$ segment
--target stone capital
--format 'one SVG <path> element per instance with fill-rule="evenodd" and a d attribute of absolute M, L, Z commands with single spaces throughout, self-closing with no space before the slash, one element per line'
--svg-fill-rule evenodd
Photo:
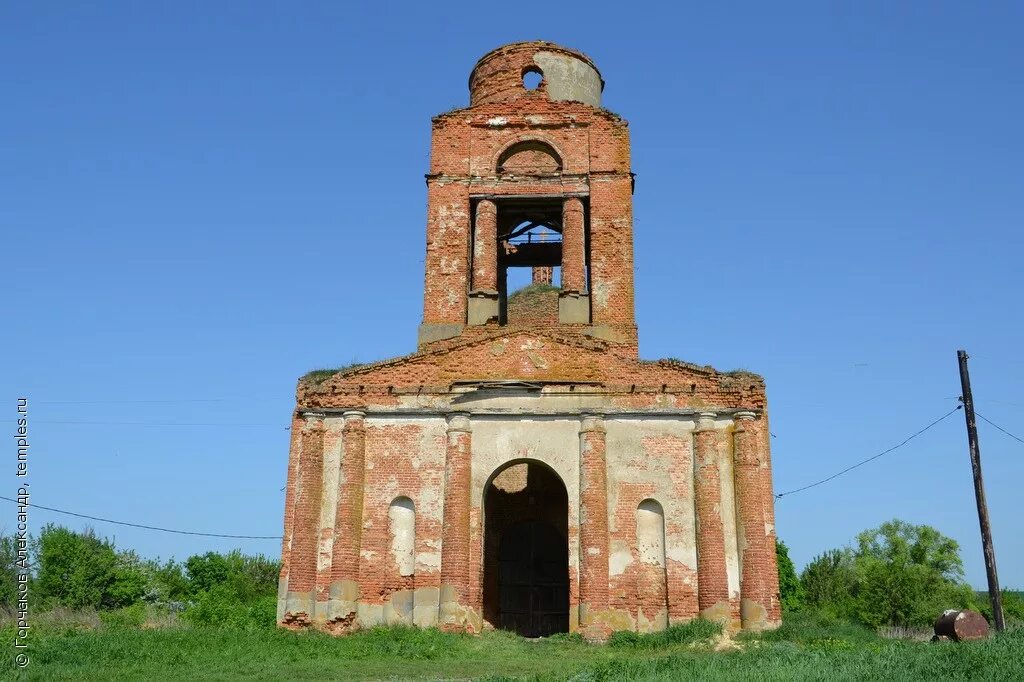
<path fill-rule="evenodd" d="M 470 414 L 467 412 L 451 412 L 446 415 L 448 432 L 461 432 L 472 433 L 470 418 Z"/>
<path fill-rule="evenodd" d="M 365 416 L 365 412 L 360 410 L 345 410 L 342 415 L 345 426 L 352 426 L 360 424 Z"/>
<path fill-rule="evenodd" d="M 706 430 L 712 430 L 716 427 L 714 423 L 717 416 L 717 412 L 703 411 L 698 414 L 697 429 L 701 431 Z"/>
<path fill-rule="evenodd" d="M 753 421 L 757 416 L 755 412 L 751 411 L 737 411 L 733 416 L 734 433 L 738 435 L 746 432 L 749 422 Z"/>
<path fill-rule="evenodd" d="M 581 422 L 580 429 L 580 433 L 593 432 L 599 432 L 603 433 L 605 431 L 604 422 L 604 415 L 597 413 L 589 412 L 587 413 L 581 413 L 580 418 Z"/>
<path fill-rule="evenodd" d="M 304 418 L 306 425 L 312 425 L 319 422 L 322 422 L 326 416 L 325 412 L 313 411 L 302 411 L 302 417 Z"/>

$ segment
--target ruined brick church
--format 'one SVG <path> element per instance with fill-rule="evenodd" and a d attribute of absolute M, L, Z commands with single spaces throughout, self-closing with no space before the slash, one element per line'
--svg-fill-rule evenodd
<path fill-rule="evenodd" d="M 544 41 L 503 45 L 478 60 L 469 77 L 470 106 L 434 117 L 429 175 L 423 320 L 416 352 L 394 359 L 306 376 L 299 381 L 288 464 L 278 621 L 287 628 L 308 626 L 336 633 L 382 624 L 406 624 L 475 632 L 495 627 L 533 636 L 577 631 L 596 641 L 617 630 L 654 631 L 701 616 L 722 621 L 732 628 L 763 629 L 779 625 L 780 614 L 765 386 L 760 376 L 669 360 L 640 360 L 634 312 L 632 198 L 634 188 L 627 121 L 600 106 L 604 82 L 595 64 L 582 53 Z M 532 284 L 516 292 L 508 284 L 523 273 Z"/>

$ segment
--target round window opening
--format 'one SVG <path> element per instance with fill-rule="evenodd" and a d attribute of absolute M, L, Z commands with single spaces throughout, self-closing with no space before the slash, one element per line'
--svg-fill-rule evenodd
<path fill-rule="evenodd" d="M 543 74 L 539 69 L 531 68 L 523 72 L 523 85 L 528 90 L 538 90 L 543 79 Z"/>

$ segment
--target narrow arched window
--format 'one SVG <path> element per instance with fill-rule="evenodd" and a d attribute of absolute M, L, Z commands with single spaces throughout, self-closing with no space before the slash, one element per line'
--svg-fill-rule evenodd
<path fill-rule="evenodd" d="M 394 499 L 389 508 L 389 526 L 391 537 L 391 547 L 394 561 L 398 568 L 400 576 L 404 577 L 413 575 L 415 571 L 415 506 L 411 499 L 405 496 Z"/>
<path fill-rule="evenodd" d="M 639 504 L 636 512 L 637 534 L 637 546 L 639 558 L 642 563 L 665 567 L 665 541 L 664 514 L 662 506 L 656 501 L 652 499 L 646 499 Z"/>

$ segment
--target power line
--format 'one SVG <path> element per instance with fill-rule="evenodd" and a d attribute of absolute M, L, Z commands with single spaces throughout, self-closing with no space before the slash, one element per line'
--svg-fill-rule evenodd
<path fill-rule="evenodd" d="M 983 420 L 992 426 L 1005 434 L 1010 437 L 1024 444 L 1024 439 L 1021 438 L 1001 427 L 982 415 L 982 414 L 975 409 L 975 414 Z"/>
<path fill-rule="evenodd" d="M 73 512 L 32 503 L 24 503 L 28 506 L 49 511 L 76 517 L 118 525 L 183 535 L 237 539 L 250 539 L 279 540 L 282 536 L 245 535 L 210 533 L 178 530 L 110 519 Z M 20 504 L 19 500 L 0 495 L 0 499 Z"/>
<path fill-rule="evenodd" d="M 30 400 L 33 405 L 81 405 L 94 404 L 98 405 L 105 404 L 169 404 L 225 402 L 235 400 L 254 401 L 276 401 L 292 399 L 290 397 L 282 396 L 278 398 L 242 396 L 236 397 L 174 399 L 117 400 Z"/>
<path fill-rule="evenodd" d="M 824 484 L 850 471 L 892 452 L 905 445 L 918 436 L 924 433 L 962 408 L 959 404 L 957 407 L 943 415 L 920 430 L 914 433 L 901 442 L 876 455 L 863 460 L 826 478 L 811 484 L 795 489 L 776 494 L 776 499 L 780 499 L 784 496 L 799 492 Z"/>
<path fill-rule="evenodd" d="M 201 427 L 258 428 L 280 428 L 286 430 L 290 429 L 290 426 L 281 426 L 269 424 L 247 423 L 188 422 L 150 422 L 128 421 L 101 421 L 79 420 L 32 420 L 32 424 L 87 425 L 124 426 L 163 427 L 190 427 L 197 426 Z M 13 423 L 13 420 L 5 420 L 5 423 Z"/>

